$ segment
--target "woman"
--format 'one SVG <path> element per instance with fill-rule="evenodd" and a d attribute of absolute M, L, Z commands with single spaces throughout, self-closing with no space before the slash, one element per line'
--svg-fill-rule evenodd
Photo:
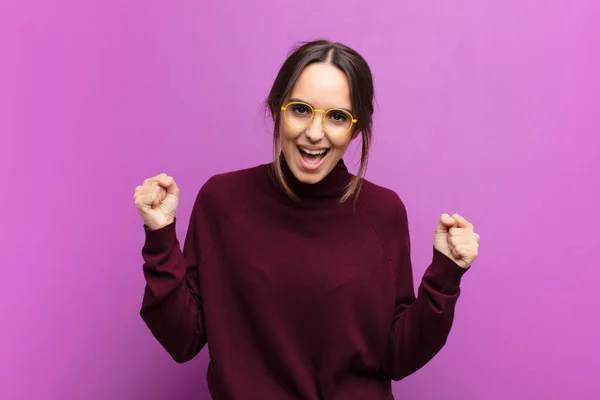
<path fill-rule="evenodd" d="M 395 192 L 362 179 L 372 138 L 373 88 L 371 72 L 365 60 L 353 50 L 341 44 L 315 40 L 296 49 L 282 65 L 266 103 L 274 121 L 274 162 L 211 177 L 199 191 L 192 212 L 182 253 L 175 231 L 179 189 L 173 177 L 162 174 L 147 179 L 135 190 L 135 203 L 143 219 L 146 239 L 143 251 L 146 288 L 140 314 L 155 337 L 178 363 L 192 359 L 207 343 L 211 360 L 207 376 L 209 389 L 214 399 L 393 399 L 390 380 L 399 380 L 425 365 L 444 345 L 452 323 L 461 277 L 477 256 L 479 237 L 463 216 L 443 214 L 435 230 L 433 256 L 415 298 L 410 255 L 410 243 L 406 209 Z M 341 158 L 352 140 L 362 138 L 362 156 L 357 176 L 350 174 Z"/>

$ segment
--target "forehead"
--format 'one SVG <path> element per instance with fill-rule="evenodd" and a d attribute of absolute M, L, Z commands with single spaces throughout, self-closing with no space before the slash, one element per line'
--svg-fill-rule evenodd
<path fill-rule="evenodd" d="M 314 63 L 305 68 L 294 86 L 290 97 L 294 98 L 298 98 L 308 102 L 315 107 L 324 109 L 329 108 L 351 108 L 350 86 L 347 77 L 340 69 L 329 63 Z"/>

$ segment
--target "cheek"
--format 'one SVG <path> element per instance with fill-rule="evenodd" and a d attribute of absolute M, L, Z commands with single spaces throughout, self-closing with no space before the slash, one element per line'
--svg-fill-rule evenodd
<path fill-rule="evenodd" d="M 282 143 L 286 142 L 293 141 L 297 135 L 297 134 L 290 129 L 284 121 L 282 121 L 279 125 L 279 133 L 280 139 Z"/>
<path fill-rule="evenodd" d="M 345 137 L 336 138 L 332 138 L 331 141 L 332 146 L 338 151 L 343 152 L 345 152 L 349 145 L 351 141 L 351 137 L 349 136 L 343 136 Z"/>

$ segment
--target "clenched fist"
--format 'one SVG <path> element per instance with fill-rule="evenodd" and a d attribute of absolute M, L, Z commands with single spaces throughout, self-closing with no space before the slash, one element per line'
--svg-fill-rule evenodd
<path fill-rule="evenodd" d="M 449 215 L 445 213 L 442 214 L 435 230 L 434 247 L 439 251 L 455 261 L 461 268 L 468 268 L 478 256 L 480 236 L 474 230 L 474 226 L 462 216 L 458 214 Z"/>
<path fill-rule="evenodd" d="M 141 186 L 136 187 L 134 195 L 134 202 L 147 228 L 151 230 L 156 230 L 165 227 L 174 221 L 176 212 L 178 207 L 180 191 L 173 178 L 163 173 L 150 178 L 146 179 Z"/>

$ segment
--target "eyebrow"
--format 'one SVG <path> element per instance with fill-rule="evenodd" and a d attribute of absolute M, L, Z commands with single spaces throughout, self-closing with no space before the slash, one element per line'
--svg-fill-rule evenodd
<path fill-rule="evenodd" d="M 291 102 L 300 102 L 308 104 L 312 106 L 309 102 L 298 98 L 292 98 L 288 100 Z M 353 114 L 351 110 L 346 108 L 340 107 L 331 107 L 334 109 L 338 109 L 346 111 L 351 114 Z"/>

